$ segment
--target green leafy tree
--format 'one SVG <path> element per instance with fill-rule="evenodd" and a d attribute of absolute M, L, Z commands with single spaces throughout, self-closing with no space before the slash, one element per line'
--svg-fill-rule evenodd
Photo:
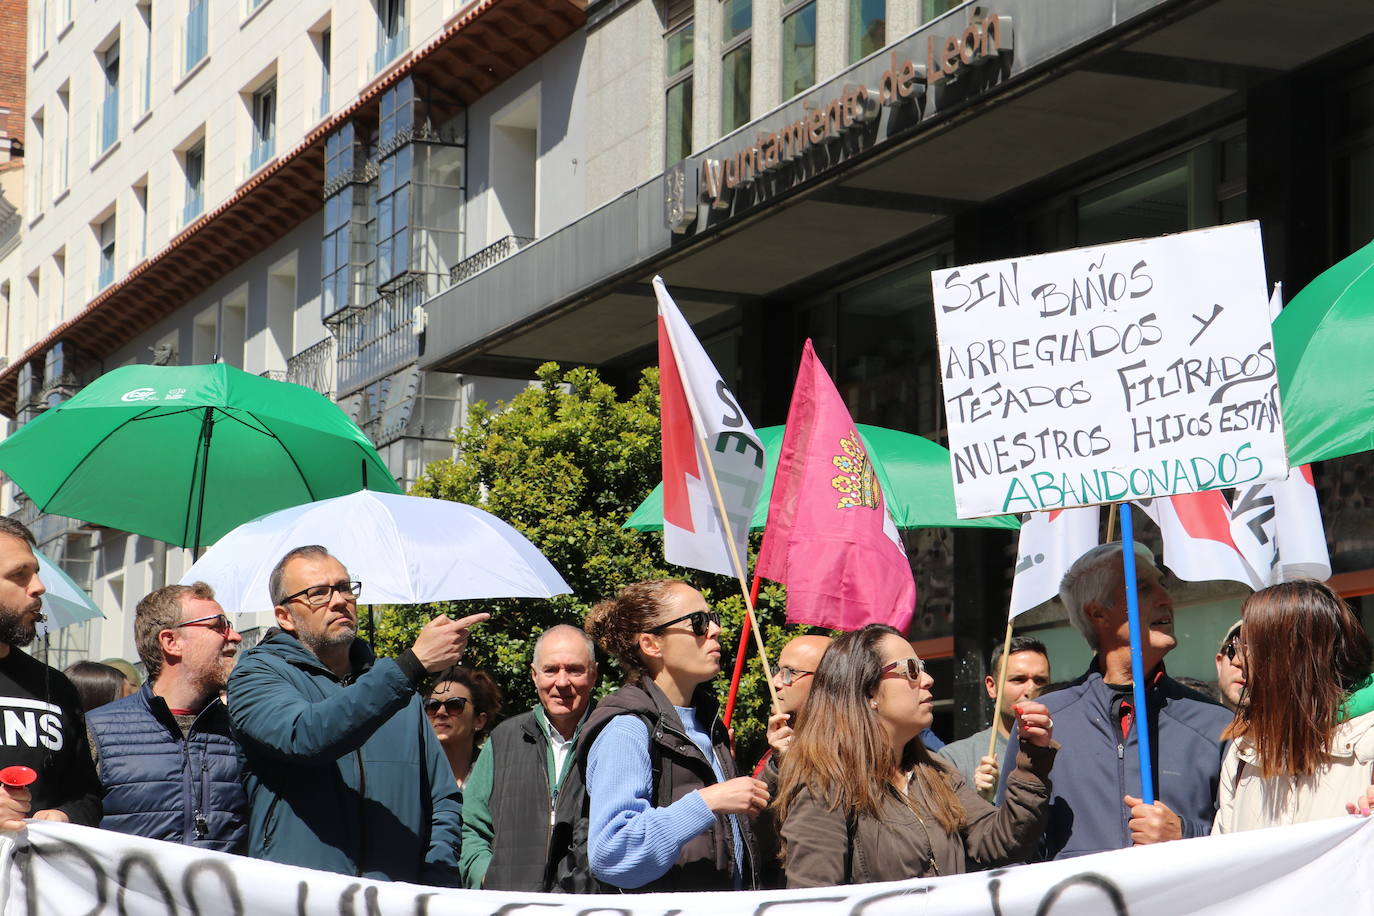
<path fill-rule="evenodd" d="M 459 604 L 441 609 L 454 614 L 490 610 L 493 618 L 474 630 L 466 662 L 489 671 L 507 693 L 507 713 L 527 709 L 536 702 L 528 668 L 536 636 L 557 622 L 580 625 L 589 607 L 632 581 L 678 575 L 702 590 L 722 616 L 726 671 L 717 682 L 722 703 L 728 690 L 729 668 L 746 610 L 736 580 L 665 565 L 660 534 L 623 530 L 620 526 L 660 479 L 660 431 L 657 369 L 645 369 L 635 391 L 624 400 L 590 368 L 562 369 L 551 362 L 538 369 L 537 382 L 504 405 L 474 404 L 464 426 L 454 432 L 460 458 L 432 463 L 413 489 L 414 494 L 475 504 L 501 518 L 526 535 L 566 579 L 573 593 L 545 601 L 513 599 Z M 742 764 L 761 754 L 769 700 L 760 667 L 751 656 L 742 683 L 733 725 Z M 425 621 L 441 610 L 436 606 L 382 608 L 376 622 L 376 642 L 382 654 L 397 654 L 410 644 Z M 784 594 L 780 585 L 763 588 L 758 608 L 772 659 L 789 636 L 782 629 Z M 602 692 L 618 686 L 622 674 L 603 660 Z"/>

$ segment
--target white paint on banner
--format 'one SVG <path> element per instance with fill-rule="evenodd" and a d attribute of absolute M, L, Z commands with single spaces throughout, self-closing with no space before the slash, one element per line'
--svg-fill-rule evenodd
<path fill-rule="evenodd" d="M 336 916 L 340 914 L 524 914 L 564 916 L 600 912 L 636 916 L 809 916 L 816 914 L 986 916 L 990 913 L 1098 916 L 1269 913 L 1320 911 L 1374 913 L 1374 822 L 1345 817 L 1283 828 L 1169 842 L 1048 863 L 937 878 L 868 885 L 765 892 L 596 895 L 557 895 L 458 890 L 368 880 L 276 864 L 74 825 L 31 822 L 17 844 L 7 835 L 0 839 L 0 896 L 4 916 L 215 914 L 219 916 Z"/>
<path fill-rule="evenodd" d="M 965 518 L 1169 496 L 1284 478 L 1287 470 L 1259 224 L 1250 222 L 1168 236 L 932 271 L 943 386 L 958 515 Z"/>

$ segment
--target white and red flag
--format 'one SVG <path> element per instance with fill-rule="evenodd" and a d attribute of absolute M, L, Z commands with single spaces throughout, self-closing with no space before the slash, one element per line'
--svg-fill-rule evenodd
<path fill-rule="evenodd" d="M 787 584 L 786 621 L 850 631 L 871 623 L 885 623 L 905 632 L 913 614 L 916 594 L 914 577 L 875 467 L 881 457 L 870 454 L 838 392 L 807 339 L 791 401 L 770 500 L 768 520 L 757 564 L 757 575 Z"/>
<path fill-rule="evenodd" d="M 747 540 L 751 520 L 764 480 L 764 451 L 754 429 L 659 278 L 655 277 L 652 284 L 657 298 L 661 404 L 664 535 L 664 556 L 669 563 L 743 579 L 747 570 Z M 716 498 L 710 474 L 712 467 L 721 500 Z"/>
<path fill-rule="evenodd" d="M 1254 587 L 1252 572 L 1236 545 L 1231 532 L 1231 508 L 1223 493 L 1216 489 L 1151 500 L 1140 500 L 1135 503 L 1161 528 L 1164 550 L 1164 564 L 1179 578 L 1188 581 L 1231 580 Z"/>
<path fill-rule="evenodd" d="M 1299 578 L 1328 579 L 1331 574 L 1329 554 L 1317 495 L 1309 465 L 1291 468 L 1287 479 L 1237 489 L 1231 511 L 1231 531 L 1234 541 L 1250 567 L 1255 589 Z M 1271 321 L 1282 309 L 1281 285 L 1276 283 L 1270 302 Z"/>
<path fill-rule="evenodd" d="M 1056 596 L 1063 576 L 1078 558 L 1099 544 L 1100 508 L 1096 506 L 1028 513 L 1024 518 L 1019 537 L 1016 567 L 1011 597 L 1010 617 L 1014 618 Z"/>

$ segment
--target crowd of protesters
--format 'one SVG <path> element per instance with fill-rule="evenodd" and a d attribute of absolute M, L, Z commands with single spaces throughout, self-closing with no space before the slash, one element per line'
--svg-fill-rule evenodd
<path fill-rule="evenodd" d="M 993 652 L 985 687 L 999 702 L 989 729 L 935 751 L 931 737 L 934 680 L 903 634 L 880 624 L 830 637 L 800 635 L 779 653 L 764 759 L 738 762 L 717 708 L 715 681 L 721 669 L 720 619 L 701 593 L 678 579 L 633 583 L 591 609 L 582 628 L 559 624 L 537 637 L 529 669 L 539 702 L 502 720 L 503 691 L 486 673 L 460 665 L 472 628 L 488 616 L 435 617 L 399 657 L 379 660 L 357 635 L 359 582 L 323 546 L 299 546 L 280 559 L 269 579 L 277 626 L 246 653 L 228 615 L 205 583 L 158 588 L 138 603 L 133 636 L 148 679 L 110 665 L 79 662 L 65 676 L 18 650 L 34 639 L 44 593 L 27 528 L 0 517 L 0 705 L 6 708 L 0 765 L 31 768 L 31 785 L 0 785 L 0 830 L 21 830 L 25 818 L 71 822 L 349 875 L 443 886 L 554 892 L 721 890 L 836 885 L 939 875 L 1350 814 L 1368 815 L 1374 803 L 1374 687 L 1370 641 L 1350 608 L 1321 582 L 1297 581 L 1253 593 L 1217 652 L 1217 701 L 1167 675 L 1163 659 L 1175 646 L 1172 600 L 1150 553 L 1136 545 L 1147 710 L 1136 710 L 1120 543 L 1103 545 L 1082 556 L 1065 575 L 1059 597 L 1094 655 L 1087 672 L 1050 693 L 1050 656 L 1042 642 L 1020 636 Z M 624 674 L 622 683 L 597 703 L 597 646 Z M 1142 792 L 1136 744 L 1145 727 L 1156 759 L 1153 793 Z"/>

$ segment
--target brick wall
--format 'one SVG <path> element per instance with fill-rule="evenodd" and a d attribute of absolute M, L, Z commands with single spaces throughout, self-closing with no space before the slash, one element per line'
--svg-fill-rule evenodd
<path fill-rule="evenodd" d="M 26 0 L 0 0 L 0 111 L 0 124 L 0 136 L 24 138 L 25 107 L 26 43 L 27 35 Z M 8 157 L 8 149 L 0 150 L 0 161 Z"/>

